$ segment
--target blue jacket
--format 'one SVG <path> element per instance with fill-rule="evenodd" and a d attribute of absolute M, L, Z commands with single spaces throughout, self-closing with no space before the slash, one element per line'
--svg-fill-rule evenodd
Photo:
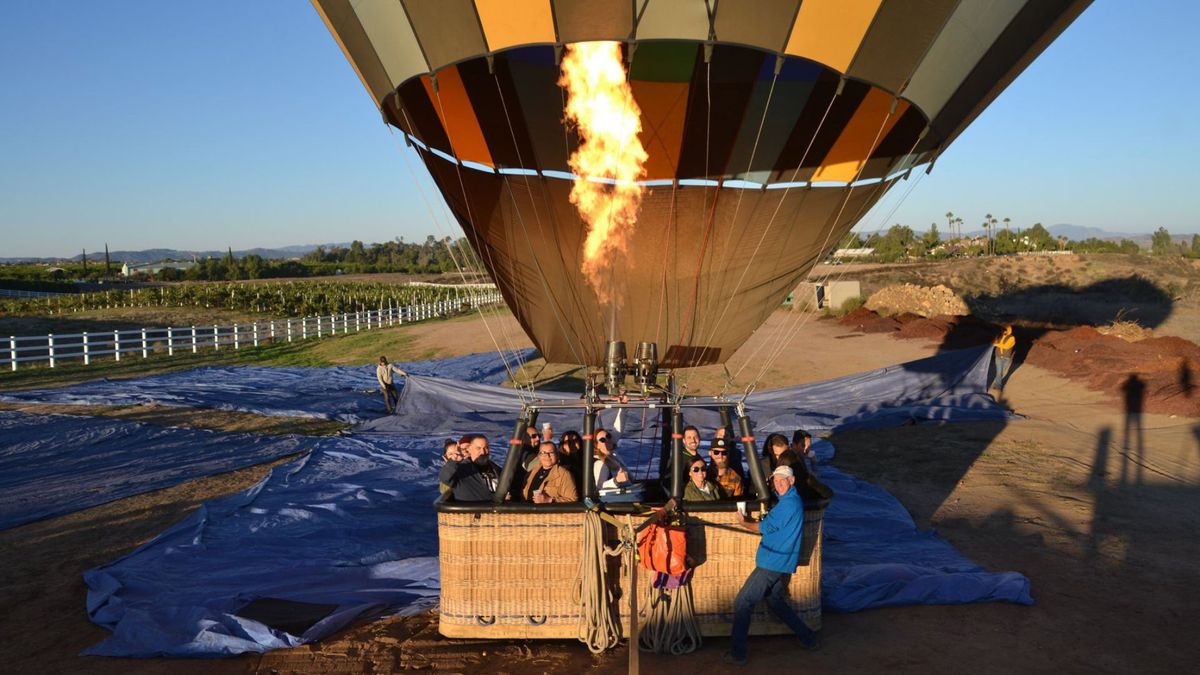
<path fill-rule="evenodd" d="M 756 555 L 756 565 L 767 570 L 788 574 L 794 573 L 798 563 L 801 549 L 804 514 L 803 503 L 794 486 L 781 495 L 777 504 L 760 523 L 761 540 Z"/>

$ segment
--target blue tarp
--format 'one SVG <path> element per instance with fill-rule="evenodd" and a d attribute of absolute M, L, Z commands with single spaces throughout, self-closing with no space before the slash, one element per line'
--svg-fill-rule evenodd
<path fill-rule="evenodd" d="M 401 414 L 366 424 L 336 447 L 318 446 L 306 457 L 275 469 L 262 483 L 240 494 L 215 500 L 133 553 L 87 573 L 89 616 L 114 634 L 88 653 L 118 656 L 186 655 L 208 656 L 261 651 L 318 640 L 357 618 L 409 611 L 437 601 L 436 518 L 429 504 L 435 498 L 440 437 L 468 432 L 487 433 L 502 450 L 519 402 L 513 390 L 414 376 L 406 384 Z M 1018 573 L 990 573 L 970 562 L 933 533 L 918 531 L 904 508 L 885 491 L 830 466 L 833 446 L 820 442 L 821 477 L 838 492 L 826 515 L 822 592 L 827 610 L 848 611 L 902 604 L 948 604 L 990 601 L 1031 602 L 1028 580 Z M 887 426 L 929 420 L 1005 419 L 1011 416 L 984 396 L 987 352 L 970 349 L 863 375 L 832 381 L 756 395 L 758 431 L 789 430 L 800 422 L 818 430 Z M 622 424 L 620 451 L 636 475 L 644 475 L 657 458 L 657 446 L 645 433 L 652 423 L 631 414 Z M 269 628 L 252 607 L 263 600 L 312 603 L 320 620 L 291 629 Z M 579 428 L 578 412 L 554 420 L 558 429 Z M 820 415 L 797 410 L 798 402 L 819 406 Z M 688 421 L 711 427 L 716 422 L 691 415 Z M 604 422 L 614 428 L 611 410 Z"/>
<path fill-rule="evenodd" d="M 441 451 L 437 439 L 391 441 L 372 436 L 371 441 L 335 450 L 316 449 L 309 457 L 278 467 L 260 484 L 240 494 L 216 500 L 129 555 L 86 573 L 89 616 L 114 634 L 86 653 L 113 656 L 210 656 L 263 651 L 319 640 L 357 618 L 415 611 L 436 602 L 439 585 L 436 557 L 436 517 L 429 505 L 436 495 L 436 466 L 427 460 Z M 885 491 L 841 472 L 826 463 L 834 451 L 829 442 L 817 442 L 822 478 L 838 491 L 826 515 L 822 592 L 825 608 L 836 612 L 904 604 L 950 604 L 991 601 L 1030 603 L 1028 579 L 1017 573 L 989 573 L 966 559 L 933 533 L 917 531 L 905 509 Z M 295 634 L 269 628 L 238 610 L 261 597 L 326 605 L 329 617 Z M 655 453 L 631 451 L 629 457 Z"/>
<path fill-rule="evenodd" d="M 85 573 L 89 618 L 114 634 L 85 653 L 112 656 L 215 656 L 264 651 L 314 641 L 335 632 L 357 618 L 419 609 L 437 603 L 438 583 L 436 520 L 430 506 L 437 493 L 436 468 L 395 444 L 370 443 L 352 441 L 336 449 L 318 448 L 303 458 L 275 468 L 260 484 L 234 495 L 212 501 L 131 554 Z M 328 616 L 292 635 L 237 613 L 259 597 L 329 606 Z"/>
<path fill-rule="evenodd" d="M 290 435 L 229 434 L 196 429 L 168 428 L 117 419 L 60 415 L 37 415 L 14 411 L 0 411 L 0 530 L 180 483 L 190 479 L 234 470 L 307 450 L 319 443 L 339 443 L 339 438 L 320 439 Z"/>
<path fill-rule="evenodd" d="M 0 393 L 0 401 L 85 405 L 132 405 L 150 403 L 172 406 L 200 407 L 253 413 L 270 416 L 307 417 L 361 422 L 384 414 L 384 405 L 375 377 L 374 364 L 365 366 L 317 367 L 278 367 L 232 366 L 206 367 L 128 380 L 100 380 L 59 388 Z M 414 375 L 434 375 L 466 381 L 499 384 L 507 379 L 504 361 L 494 352 L 472 354 L 456 358 L 397 363 L 398 367 Z M 529 349 L 509 355 L 510 361 L 522 362 L 536 356 L 536 350 Z"/>

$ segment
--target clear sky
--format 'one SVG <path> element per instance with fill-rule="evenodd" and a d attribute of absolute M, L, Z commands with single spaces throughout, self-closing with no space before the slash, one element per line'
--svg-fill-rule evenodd
<path fill-rule="evenodd" d="M 414 183 L 414 175 L 432 197 L 429 178 L 381 121 L 370 98 L 308 2 L 221 0 L 197 3 L 132 0 L 113 2 L 42 0 L 6 3 L 0 29 L 0 257 L 72 255 L 80 250 L 167 248 L 214 249 L 346 241 L 423 240 L 427 234 L 453 234 L 444 218 L 436 225 Z M 1088 9 L 947 151 L 892 214 L 908 186 L 903 184 L 862 221 L 862 230 L 900 222 L 923 230 L 952 210 L 973 230 L 988 212 L 1019 225 L 1068 223 L 1125 232 L 1148 232 L 1162 225 L 1175 232 L 1200 232 L 1200 174 L 1193 163 L 1200 141 L 1197 129 L 1200 4 L 1178 0 L 1101 0 Z"/>

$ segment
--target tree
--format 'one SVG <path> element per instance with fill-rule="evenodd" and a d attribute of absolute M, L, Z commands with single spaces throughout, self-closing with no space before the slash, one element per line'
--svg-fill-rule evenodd
<path fill-rule="evenodd" d="M 945 215 L 947 219 L 948 225 L 948 236 L 953 238 L 954 234 L 955 216 L 952 211 L 948 211 Z"/>
<path fill-rule="evenodd" d="M 104 274 L 106 278 L 112 276 L 111 267 L 111 263 L 108 245 L 105 242 L 105 270 Z"/>
<path fill-rule="evenodd" d="M 924 235 L 923 239 L 926 250 L 931 250 L 937 247 L 941 242 L 940 235 L 936 223 L 931 223 L 931 226 L 928 232 Z"/>
<path fill-rule="evenodd" d="M 1153 255 L 1171 255 L 1178 252 L 1168 231 L 1163 227 L 1159 227 L 1152 236 L 1151 251 Z"/>
<path fill-rule="evenodd" d="M 1200 234 L 1194 234 L 1192 238 L 1190 250 L 1190 257 L 1196 258 L 1200 258 Z"/>

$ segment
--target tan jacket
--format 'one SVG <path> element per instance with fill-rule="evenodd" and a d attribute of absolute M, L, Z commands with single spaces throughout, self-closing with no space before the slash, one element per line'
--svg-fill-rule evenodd
<path fill-rule="evenodd" d="M 574 502 L 579 500 L 578 492 L 573 478 L 568 470 L 562 466 L 556 464 L 549 472 L 544 481 L 540 486 L 546 495 L 552 498 L 554 502 Z M 529 473 L 521 493 L 521 498 L 525 498 L 541 465 Z"/>

